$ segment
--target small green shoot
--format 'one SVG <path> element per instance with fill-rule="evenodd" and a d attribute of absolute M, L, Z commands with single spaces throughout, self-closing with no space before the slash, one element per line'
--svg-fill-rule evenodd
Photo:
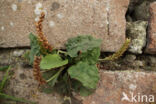
<path fill-rule="evenodd" d="M 4 67 L 0 67 L 0 71 L 5 71 L 10 67 L 8 66 L 2 66 Z"/>
<path fill-rule="evenodd" d="M 0 84 L 0 91 L 1 93 L 3 89 L 5 84 L 6 84 L 7 81 L 9 77 L 9 72 L 11 68 L 9 67 L 11 66 L 9 66 L 5 74 L 1 83 Z"/>
<path fill-rule="evenodd" d="M 12 66 L 7 66 L 5 67 L 1 68 L 3 69 L 4 68 L 8 68 L 4 70 L 6 70 L 6 72 L 3 78 L 3 79 L 0 83 L 0 99 L 4 99 L 11 100 L 15 101 L 20 102 L 31 104 L 36 104 L 36 103 L 31 101 L 20 98 L 18 98 L 8 95 L 4 93 L 3 92 L 4 86 L 5 86 L 7 81 L 10 77 L 9 74 L 11 67 Z M 2 69 L 1 71 L 3 71 Z"/>
<path fill-rule="evenodd" d="M 3 99 L 1 98 L 5 99 L 19 102 L 31 104 L 37 104 L 35 102 L 29 101 L 21 98 L 17 98 L 3 93 L 0 93 L 0 99 Z"/>

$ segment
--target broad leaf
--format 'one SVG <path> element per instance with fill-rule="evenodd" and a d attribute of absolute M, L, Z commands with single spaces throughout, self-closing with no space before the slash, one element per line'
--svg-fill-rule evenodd
<path fill-rule="evenodd" d="M 30 34 L 29 36 L 31 49 L 29 55 L 30 65 L 32 65 L 34 61 L 34 56 L 39 56 L 40 54 L 40 46 L 38 41 L 37 36 L 36 36 L 31 33 Z"/>
<path fill-rule="evenodd" d="M 72 38 L 68 40 L 67 44 L 65 45 L 67 50 L 68 55 L 71 57 L 77 57 L 79 52 L 82 53 L 84 53 L 88 51 L 89 50 L 94 50 L 92 49 L 100 47 L 101 43 L 101 40 L 100 39 L 96 39 L 89 35 L 83 35 L 81 36 L 77 36 L 76 38 Z"/>
<path fill-rule="evenodd" d="M 89 50 L 85 53 L 83 53 L 79 56 L 81 57 L 80 60 L 82 60 L 84 63 L 84 61 L 89 63 L 90 64 L 96 64 L 99 58 L 100 54 L 100 48 L 94 48 L 93 50 Z"/>
<path fill-rule="evenodd" d="M 46 56 L 42 58 L 40 65 L 40 68 L 43 69 L 50 69 L 55 68 L 68 64 L 68 60 L 66 59 L 67 60 L 62 60 L 62 58 L 57 54 L 50 54 L 46 55 Z"/>
<path fill-rule="evenodd" d="M 61 76 L 58 80 L 58 84 L 57 82 L 55 89 L 56 87 L 56 91 L 62 95 L 70 95 L 71 93 L 71 83 L 70 78 L 67 72 L 64 73 L 63 72 Z"/>
<path fill-rule="evenodd" d="M 89 89 L 83 86 L 82 85 L 79 81 L 73 80 L 72 80 L 71 84 L 72 82 L 72 88 L 76 93 L 80 93 L 81 96 L 87 96 L 93 93 L 94 91 L 94 89 Z"/>
<path fill-rule="evenodd" d="M 94 92 L 93 88 L 92 90 L 90 89 L 88 89 L 82 86 L 80 88 L 80 95 L 83 96 L 88 96 Z"/>
<path fill-rule="evenodd" d="M 91 89 L 95 89 L 97 84 L 99 80 L 99 75 L 98 70 L 96 66 L 97 65 L 90 65 L 86 62 L 79 62 L 79 63 L 73 66 L 68 69 L 68 72 L 71 78 L 75 79 L 81 82 L 84 87 Z"/>

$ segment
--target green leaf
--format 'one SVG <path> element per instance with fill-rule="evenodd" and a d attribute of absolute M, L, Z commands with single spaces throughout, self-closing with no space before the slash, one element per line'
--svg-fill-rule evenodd
<path fill-rule="evenodd" d="M 95 89 L 97 84 L 99 80 L 99 75 L 98 70 L 96 66 L 97 65 L 90 65 L 86 62 L 81 62 L 80 60 L 80 62 L 73 66 L 68 69 L 68 72 L 71 78 L 75 79 L 81 82 L 84 87 L 91 89 Z"/>
<path fill-rule="evenodd" d="M 95 48 L 99 48 L 101 44 L 102 41 L 100 39 L 96 39 L 89 35 L 81 35 L 83 36 L 78 36 L 74 38 L 69 39 L 67 43 L 65 44 L 67 51 L 68 55 L 71 57 L 77 57 L 79 52 L 84 53 L 88 51 L 89 50 L 93 50 Z"/>
<path fill-rule="evenodd" d="M 48 82 L 48 84 L 50 87 L 53 87 L 57 81 L 58 76 L 55 75 L 57 74 L 58 71 L 60 70 L 49 70 L 49 71 L 45 72 L 42 75 L 45 80 L 49 80 L 50 78 L 51 80 Z M 54 77 L 53 80 L 52 77 Z M 55 77 L 54 76 L 55 76 Z"/>
<path fill-rule="evenodd" d="M 85 53 L 83 53 L 79 56 L 81 57 L 80 60 L 84 62 L 84 61 L 89 63 L 90 64 L 96 64 L 99 58 L 100 54 L 100 48 L 94 48 L 93 50 L 89 50 Z"/>
<path fill-rule="evenodd" d="M 52 88 L 54 86 L 57 81 L 58 78 L 60 74 L 63 70 L 65 68 L 60 69 L 55 75 L 54 75 L 49 79 L 47 81 L 49 86 L 50 85 Z"/>
<path fill-rule="evenodd" d="M 93 93 L 94 91 L 94 89 L 89 89 L 83 86 L 82 85 L 79 81 L 73 80 L 72 81 L 72 87 L 76 93 L 80 93 L 81 96 L 87 96 Z"/>
<path fill-rule="evenodd" d="M 42 77 L 46 80 L 50 79 L 51 77 L 52 76 L 56 74 L 58 70 L 47 70 L 49 71 L 44 71 L 46 72 L 42 73 Z"/>
<path fill-rule="evenodd" d="M 2 66 L 4 67 L 0 67 L 0 71 L 4 71 L 8 69 L 10 67 L 8 66 Z"/>
<path fill-rule="evenodd" d="M 68 64 L 68 60 L 66 59 L 67 60 L 62 60 L 62 58 L 57 54 L 50 54 L 46 55 L 46 56 L 42 58 L 40 65 L 40 68 L 43 69 L 50 69 L 55 68 Z"/>
<path fill-rule="evenodd" d="M 20 102 L 31 104 L 37 104 L 37 103 L 27 100 L 21 98 L 17 98 L 6 94 L 0 93 L 0 98 L 7 99 L 15 101 Z"/>
<path fill-rule="evenodd" d="M 0 84 L 0 91 L 1 93 L 3 89 L 5 85 L 5 84 L 7 81 L 9 77 L 9 72 L 11 68 L 9 67 L 11 66 L 9 66 L 5 74 L 1 83 Z"/>
<path fill-rule="evenodd" d="M 83 96 L 88 96 L 92 94 L 94 90 L 92 89 L 88 89 L 82 86 L 81 88 L 80 86 L 80 95 Z"/>
<path fill-rule="evenodd" d="M 71 85 L 70 78 L 67 72 L 64 73 L 64 71 L 60 76 L 57 83 L 55 87 L 57 89 L 55 89 L 59 94 L 64 95 L 70 95 L 71 93 Z"/>
<path fill-rule="evenodd" d="M 34 56 L 39 56 L 40 54 L 40 47 L 37 36 L 36 36 L 33 34 L 31 32 L 29 36 L 31 49 L 29 55 L 30 65 L 32 65 L 34 61 Z"/>
<path fill-rule="evenodd" d="M 54 88 L 48 85 L 44 86 L 46 85 L 42 86 L 41 85 L 40 91 L 46 93 L 46 94 L 50 94 L 50 93 L 54 92 Z"/>

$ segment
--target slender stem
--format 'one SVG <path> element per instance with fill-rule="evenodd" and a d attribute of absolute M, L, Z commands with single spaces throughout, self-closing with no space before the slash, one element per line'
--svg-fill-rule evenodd
<path fill-rule="evenodd" d="M 102 59 L 98 59 L 98 61 L 111 61 L 115 60 L 110 58 L 111 56 L 107 57 L 106 57 Z"/>
<path fill-rule="evenodd" d="M 43 71 L 40 72 L 43 73 L 53 70 L 54 70 L 53 67 L 52 69 L 48 69 Z"/>
<path fill-rule="evenodd" d="M 9 72 L 11 68 L 11 66 L 9 66 L 7 70 L 1 83 L 0 84 L 0 93 L 3 89 L 5 84 L 9 77 Z"/>
<path fill-rule="evenodd" d="M 17 98 L 3 93 L 0 93 L 0 98 L 2 98 L 12 100 L 14 101 L 27 103 L 31 104 L 35 104 L 37 103 L 27 100 L 26 100 L 22 98 Z"/>
<path fill-rule="evenodd" d="M 56 78 L 56 76 L 57 78 L 59 74 L 63 71 L 64 67 L 62 67 L 56 74 L 46 81 L 47 83 Z"/>
<path fill-rule="evenodd" d="M 106 61 L 105 57 L 104 59 L 98 59 L 98 61 Z"/>
<path fill-rule="evenodd" d="M 65 96 L 64 99 L 64 101 L 69 101 L 70 103 L 71 104 L 72 104 L 71 99 L 71 97 Z"/>
<path fill-rule="evenodd" d="M 62 54 L 66 54 L 67 56 L 67 52 L 66 51 L 58 50 L 57 54 L 62 53 Z"/>
<path fill-rule="evenodd" d="M 126 40 L 122 47 L 115 53 L 114 54 L 103 59 L 99 59 L 99 61 L 112 61 L 117 59 L 123 55 L 124 53 L 128 48 L 130 44 L 131 40 L 130 39 L 126 39 Z"/>
<path fill-rule="evenodd" d="M 71 86 L 71 82 L 69 74 L 67 72 L 69 86 L 69 95 L 72 95 L 71 91 L 72 87 Z"/>

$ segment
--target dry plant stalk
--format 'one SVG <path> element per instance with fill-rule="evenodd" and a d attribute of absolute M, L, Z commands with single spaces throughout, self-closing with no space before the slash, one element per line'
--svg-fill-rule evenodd
<path fill-rule="evenodd" d="M 128 48 L 130 44 L 131 40 L 130 39 L 126 39 L 125 43 L 123 45 L 117 52 L 110 56 L 100 60 L 103 61 L 112 61 L 117 59 L 123 55 L 123 54 Z"/>
<path fill-rule="evenodd" d="M 35 80 L 37 80 L 41 85 L 46 83 L 45 78 L 44 80 L 40 71 L 40 67 L 39 64 L 40 66 L 41 57 L 36 56 L 34 60 L 33 69 L 33 73 Z"/>
<path fill-rule="evenodd" d="M 51 52 L 52 51 L 52 47 L 48 42 L 48 41 L 43 32 L 43 28 L 42 23 L 45 17 L 45 13 L 43 12 L 42 12 L 38 22 L 36 24 L 36 28 L 39 38 L 40 44 L 41 42 L 42 47 L 50 51 Z"/>

